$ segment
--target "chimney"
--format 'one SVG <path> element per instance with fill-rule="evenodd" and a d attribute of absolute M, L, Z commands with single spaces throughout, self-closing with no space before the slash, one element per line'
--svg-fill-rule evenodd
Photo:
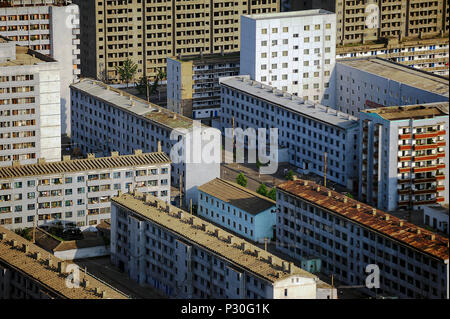
<path fill-rule="evenodd" d="M 5 233 L 0 233 L 0 240 L 6 240 L 7 236 L 7 234 Z"/>
<path fill-rule="evenodd" d="M 70 161 L 71 160 L 71 156 L 69 155 L 64 155 L 63 157 L 63 161 Z"/>
<path fill-rule="evenodd" d="M 66 270 L 65 263 L 63 261 L 59 261 L 57 264 L 57 269 L 58 273 L 63 274 L 67 271 Z"/>
<path fill-rule="evenodd" d="M 385 215 L 385 220 L 388 221 L 389 221 L 390 217 L 389 215 Z"/>
<path fill-rule="evenodd" d="M 26 244 L 22 244 L 22 248 L 24 252 L 24 253 L 28 253 L 29 251 L 29 246 Z"/>
<path fill-rule="evenodd" d="M 194 217 L 190 217 L 188 221 L 188 222 L 190 225 L 194 225 Z"/>
<path fill-rule="evenodd" d="M 309 185 L 308 184 L 308 181 L 305 180 L 303 184 L 305 186 Z"/>
<path fill-rule="evenodd" d="M 112 152 L 111 153 L 111 157 L 118 157 L 119 156 L 119 152 L 118 151 L 114 151 Z"/>
<path fill-rule="evenodd" d="M 18 160 L 14 160 L 12 163 L 12 167 L 19 167 L 20 165 L 20 161 Z"/>
<path fill-rule="evenodd" d="M 106 298 L 107 294 L 107 292 L 105 291 L 101 291 L 100 296 L 102 298 Z"/>
<path fill-rule="evenodd" d="M 46 162 L 45 159 L 46 158 L 38 158 L 38 164 L 44 164 Z"/>
<path fill-rule="evenodd" d="M 285 271 L 287 271 L 287 266 L 285 261 L 282 261 L 282 265 L 280 266 L 282 266 L 282 270 Z"/>
<path fill-rule="evenodd" d="M 180 211 L 178 211 L 178 216 L 176 216 L 180 219 L 182 219 L 183 215 L 183 213 L 180 209 Z"/>
<path fill-rule="evenodd" d="M 327 192 L 329 198 L 330 197 L 332 196 L 332 192 L 330 191 Z"/>
<path fill-rule="evenodd" d="M 319 185 L 316 189 L 317 192 L 319 192 L 321 188 L 320 187 Z"/>
<path fill-rule="evenodd" d="M 162 152 L 161 142 L 159 139 L 157 142 L 157 152 Z"/>
<path fill-rule="evenodd" d="M 259 255 L 259 250 L 254 249 L 256 250 L 254 250 L 255 257 L 257 257 L 258 259 Z"/>
<path fill-rule="evenodd" d="M 233 236 L 229 235 L 228 234 L 227 239 L 228 243 L 231 244 L 232 242 L 232 240 Z"/>
<path fill-rule="evenodd" d="M 52 260 L 50 256 L 48 256 L 48 258 L 46 260 L 46 264 L 48 267 L 52 267 L 53 265 Z"/>
<path fill-rule="evenodd" d="M 289 262 L 288 268 L 288 272 L 291 274 L 293 274 L 294 270 L 294 264 L 293 262 Z"/>
<path fill-rule="evenodd" d="M 343 198 L 343 202 L 346 203 L 347 203 L 348 199 L 347 196 L 344 196 Z"/>
<path fill-rule="evenodd" d="M 84 288 L 88 288 L 90 283 L 89 280 L 88 280 L 85 278 L 83 278 L 82 285 Z"/>
<path fill-rule="evenodd" d="M 134 151 L 134 155 L 142 155 L 142 149 L 135 149 Z"/>
<path fill-rule="evenodd" d="M 421 230 L 419 229 L 416 230 L 418 235 L 422 234 L 421 233 Z"/>
<path fill-rule="evenodd" d="M 430 237 L 431 240 L 434 241 L 436 237 L 435 238 L 435 234 L 431 234 Z"/>
<path fill-rule="evenodd" d="M 271 255 L 269 256 L 268 257 L 268 262 L 271 266 L 272 265 L 273 259 Z"/>
<path fill-rule="evenodd" d="M 93 153 L 88 153 L 87 156 L 88 159 L 95 159 L 95 154 Z"/>
<path fill-rule="evenodd" d="M 17 240 L 14 240 L 14 238 L 11 242 L 11 246 L 14 247 L 16 247 L 18 244 Z"/>
<path fill-rule="evenodd" d="M 358 209 L 360 208 L 360 204 L 358 202 L 356 205 L 357 210 Z"/>
<path fill-rule="evenodd" d="M 40 252 L 36 252 L 34 255 L 34 259 L 39 261 L 41 258 L 41 253 Z"/>
<path fill-rule="evenodd" d="M 404 225 L 404 221 L 400 221 L 399 224 L 400 227 L 403 227 Z"/>
<path fill-rule="evenodd" d="M 241 242 L 240 248 L 244 253 L 246 249 L 246 243 L 245 242 Z"/>
<path fill-rule="evenodd" d="M 297 181 L 298 179 L 296 175 L 293 175 L 293 181 Z"/>
<path fill-rule="evenodd" d="M 216 228 L 214 230 L 214 236 L 218 238 L 219 238 L 219 230 L 220 229 Z"/>
<path fill-rule="evenodd" d="M 144 194 L 144 200 L 147 204 L 148 203 L 152 201 L 152 196 L 149 194 Z"/>
<path fill-rule="evenodd" d="M 376 208 L 373 208 L 372 211 L 373 216 L 376 216 L 377 214 Z"/>

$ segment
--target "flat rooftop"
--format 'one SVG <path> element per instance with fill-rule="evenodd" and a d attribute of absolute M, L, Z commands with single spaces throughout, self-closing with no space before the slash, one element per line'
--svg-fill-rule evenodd
<path fill-rule="evenodd" d="M 307 201 L 323 208 L 335 214 L 343 217 L 370 230 L 387 237 L 437 259 L 445 261 L 449 260 L 449 239 L 405 221 L 380 210 L 319 185 L 310 181 L 298 179 L 293 181 L 286 182 L 277 186 L 278 189 Z"/>
<path fill-rule="evenodd" d="M 293 18 L 300 17 L 298 18 L 310 16 L 325 15 L 331 15 L 335 14 L 335 13 L 322 9 L 313 9 L 311 10 L 304 10 L 287 12 L 273 13 L 267 13 L 247 15 L 242 15 L 246 17 L 257 20 L 274 19 Z"/>
<path fill-rule="evenodd" d="M 233 61 L 240 62 L 240 52 L 231 52 L 229 53 L 219 54 L 191 55 L 187 55 L 179 57 L 174 56 L 169 58 L 178 61 L 183 62 L 187 62 L 191 61 L 195 64 L 201 64 L 227 62 Z"/>
<path fill-rule="evenodd" d="M 241 76 L 226 77 L 219 79 L 220 84 L 239 91 L 246 94 L 253 96 L 257 99 L 262 99 L 269 103 L 276 105 L 281 108 L 301 114 L 303 116 L 344 129 L 347 129 L 352 127 L 358 125 L 358 119 L 355 117 L 326 106 L 309 101 L 305 101 L 301 98 L 274 88 L 273 87 L 250 79 L 248 75 Z"/>
<path fill-rule="evenodd" d="M 360 58 L 342 59 L 336 60 L 336 64 L 341 64 L 385 78 L 407 85 L 438 94 L 448 98 L 449 96 L 449 86 L 448 79 L 428 72 L 426 72 L 411 68 L 407 66 L 383 59 L 370 57 Z"/>
<path fill-rule="evenodd" d="M 60 298 L 73 299 L 103 299 L 100 295 L 95 292 L 96 287 L 106 293 L 105 298 L 112 299 L 128 299 L 128 296 L 110 287 L 80 270 L 80 282 L 84 279 L 89 280 L 89 286 L 85 288 L 81 286 L 77 289 L 66 287 L 66 280 L 67 274 L 60 274 L 57 269 L 58 262 L 63 262 L 66 266 L 68 263 L 56 257 L 48 252 L 11 231 L 1 226 L 0 227 L 0 261 L 5 264 L 10 268 L 22 273 L 45 287 L 48 292 L 55 294 Z M 36 252 L 40 254 L 40 260 L 33 258 Z M 23 249 L 23 245 L 28 245 L 28 250 L 27 254 Z M 47 260 L 50 260 L 52 266 L 48 266 Z"/>
<path fill-rule="evenodd" d="M 57 174 L 108 169 L 126 167 L 133 167 L 145 165 L 171 163 L 170 158 L 164 152 L 142 153 L 138 150 L 135 154 L 129 155 L 117 155 L 106 157 L 95 158 L 94 156 L 83 159 L 77 159 L 54 162 L 48 162 L 4 167 L 0 167 L 0 179 L 5 179 L 32 176 Z"/>
<path fill-rule="evenodd" d="M 241 238 L 233 235 L 201 218 L 195 216 L 176 207 L 166 203 L 151 195 L 135 192 L 132 194 L 128 192 L 112 198 L 113 202 L 121 206 L 130 210 L 140 217 L 150 221 L 178 235 L 188 242 L 192 242 L 204 249 L 222 257 L 231 263 L 240 267 L 255 275 L 259 276 L 272 283 L 289 277 L 293 275 L 297 275 L 303 277 L 319 279 L 316 276 L 302 269 L 279 258 Z M 290 264 L 290 271 L 287 269 Z"/>
<path fill-rule="evenodd" d="M 70 87 L 76 90 L 84 93 L 111 106 L 119 108 L 143 117 L 160 125 L 170 129 L 183 128 L 188 129 L 192 128 L 193 120 L 189 118 L 168 110 L 167 109 L 152 103 L 150 103 L 145 100 L 96 80 L 86 78 L 77 83 L 71 85 Z"/>
<path fill-rule="evenodd" d="M 7 60 L 3 62 L 0 62 L 0 67 L 22 66 L 25 65 L 34 65 L 42 63 L 51 62 L 56 62 L 55 60 L 47 56 L 41 54 L 26 47 L 18 46 L 16 44 L 16 54 L 15 59 Z M 7 43 L 8 41 L 0 38 L 0 43 Z"/>
<path fill-rule="evenodd" d="M 276 202 L 264 196 L 239 185 L 216 177 L 215 179 L 198 187 L 199 190 L 207 194 L 230 204 L 248 213 L 255 215 L 277 205 Z"/>
<path fill-rule="evenodd" d="M 444 116 L 448 116 L 449 112 L 449 103 L 448 102 L 444 103 L 434 103 L 413 105 L 399 106 L 384 107 L 373 109 L 368 109 L 361 111 L 370 114 L 376 114 L 386 120 L 394 121 L 397 120 L 418 119 L 424 119 L 437 117 Z"/>

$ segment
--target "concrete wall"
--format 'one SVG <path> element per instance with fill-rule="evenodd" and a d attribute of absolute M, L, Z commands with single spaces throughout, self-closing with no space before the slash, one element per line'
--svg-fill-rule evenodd
<path fill-rule="evenodd" d="M 63 260 L 73 260 L 97 257 L 110 255 L 110 247 L 108 246 L 97 246 L 95 247 L 83 248 L 61 251 L 57 251 L 53 253 L 55 256 Z"/>

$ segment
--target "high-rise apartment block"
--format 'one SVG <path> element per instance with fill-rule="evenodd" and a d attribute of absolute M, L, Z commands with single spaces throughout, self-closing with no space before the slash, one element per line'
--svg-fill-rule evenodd
<path fill-rule="evenodd" d="M 79 227 L 98 225 L 103 220 L 108 220 L 110 216 L 110 197 L 117 195 L 117 191 L 125 191 L 135 188 L 144 193 L 149 193 L 166 202 L 170 202 L 170 160 L 166 154 L 162 152 L 145 154 L 137 150 L 134 155 L 126 155 L 120 156 L 116 152 L 109 157 L 95 158 L 92 153 L 87 159 L 71 159 L 67 156 L 64 161 L 47 163 L 42 161 L 36 164 L 24 165 L 18 165 L 0 168 L 0 224 L 10 229 L 26 228 L 59 221 L 70 222 Z"/>
<path fill-rule="evenodd" d="M 126 1 L 122 0 L 112 1 L 106 0 L 94 1 L 76 0 L 81 12 L 81 56 L 82 72 L 84 76 L 115 82 L 119 80 L 115 67 L 121 65 L 128 57 L 139 65 L 136 76 L 137 79 L 144 75 L 152 78 L 156 75 L 157 69 L 166 70 L 166 58 L 172 56 L 199 54 L 219 54 L 239 51 L 240 21 L 240 15 L 274 12 L 280 12 L 280 0 L 253 1 L 245 0 L 133 0 Z"/>
<path fill-rule="evenodd" d="M 307 10 L 305 11 L 289 12 L 272 14 L 246 15 L 242 16 L 240 67 L 240 75 L 250 75 L 250 78 L 291 94 L 297 95 L 307 100 L 328 105 L 333 105 L 328 93 L 334 90 L 333 70 L 335 65 L 336 33 L 336 14 L 325 10 Z"/>
<path fill-rule="evenodd" d="M 360 141 L 361 155 L 359 169 L 359 193 L 361 199 L 382 209 L 388 211 L 400 209 L 416 209 L 420 206 L 431 204 L 449 204 L 449 148 L 448 143 L 449 121 L 448 114 L 449 102 L 387 107 L 365 110 L 360 113 Z"/>
<path fill-rule="evenodd" d="M 362 291 L 371 295 L 394 296 L 400 298 L 449 298 L 449 239 L 434 233 L 324 187 L 308 181 L 295 180 L 277 185 L 277 249 L 298 260 L 309 259 L 313 257 L 321 259 L 322 273 L 332 276 L 343 285 L 362 286 Z M 379 287 L 368 289 L 366 283 L 369 275 L 379 273 Z"/>
<path fill-rule="evenodd" d="M 12 1 L 4 1 L 7 3 L 0 6 L 0 35 L 6 37 L 15 43 L 22 46 L 27 46 L 38 52 L 51 57 L 59 62 L 60 72 L 61 121 L 62 134 L 70 134 L 70 92 L 69 85 L 74 82 L 78 81 L 80 70 L 80 61 L 78 57 L 80 53 L 78 48 L 79 42 L 79 13 L 78 6 L 67 1 L 49 0 L 14 0 Z"/>
<path fill-rule="evenodd" d="M 428 1 L 416 0 L 395 0 L 391 1 L 375 0 L 309 0 L 303 1 L 291 0 L 291 10 L 320 9 L 325 9 L 337 13 L 337 44 L 360 43 L 393 37 L 403 40 L 405 38 L 432 37 L 449 32 L 449 3 L 445 0 Z M 369 21 L 373 21 L 372 25 Z"/>
<path fill-rule="evenodd" d="M 279 161 L 289 163 L 301 169 L 303 173 L 312 173 L 323 176 L 325 171 L 325 162 L 328 180 L 352 189 L 357 189 L 357 170 L 358 156 L 357 147 L 359 131 L 358 122 L 356 117 L 310 101 L 306 101 L 301 98 L 281 91 L 256 81 L 250 80 L 248 76 L 239 76 L 220 79 L 221 89 L 222 108 L 221 125 L 223 134 L 227 134 L 225 129 L 234 127 L 242 130 L 264 128 L 268 130 L 272 128 L 278 128 L 278 140 L 273 142 L 268 131 L 266 146 L 275 143 Z M 248 140 L 244 146 L 249 148 Z"/>
<path fill-rule="evenodd" d="M 171 298 L 256 299 L 304 299 L 329 298 L 333 287 L 320 281 L 318 277 L 248 242 L 221 229 L 206 221 L 159 200 L 152 196 L 135 192 L 131 194 L 123 194 L 112 199 L 111 240 L 111 261 L 122 270 L 128 273 L 131 278 L 142 284 L 148 284 L 158 289 Z"/>
<path fill-rule="evenodd" d="M 185 194 L 182 199 L 188 203 L 191 198 L 195 204 L 197 200 L 196 188 L 201 185 L 215 178 L 220 176 L 220 131 L 203 125 L 188 118 L 151 103 L 98 81 L 85 79 L 71 86 L 72 94 L 72 142 L 84 153 L 94 153 L 100 156 L 108 156 L 112 151 L 117 151 L 123 154 L 130 154 L 136 149 L 141 149 L 146 152 L 154 152 L 160 149 L 167 154 L 176 158 L 172 160 L 171 173 L 171 185 L 179 187 L 181 182 L 182 189 Z M 209 153 L 202 157 L 203 147 L 211 146 L 213 142 L 214 159 L 209 158 Z"/>
<path fill-rule="evenodd" d="M 21 164 L 35 163 L 38 158 L 44 158 L 48 161 L 61 161 L 60 86 L 60 80 L 59 63 L 49 57 L 27 48 L 19 46 L 0 36 L 0 166 L 8 166 L 19 160 Z"/>
<path fill-rule="evenodd" d="M 358 117 L 361 111 L 368 108 L 375 108 L 387 106 L 398 106 L 427 103 L 442 102 L 448 102 L 449 98 L 449 88 L 448 79 L 442 76 L 432 74 L 422 71 L 413 69 L 404 65 L 378 58 L 367 57 L 365 58 L 356 58 L 341 60 L 337 60 L 335 69 L 336 77 L 336 101 L 335 108 L 341 111 Z"/>
<path fill-rule="evenodd" d="M 204 123 L 211 126 L 213 121 L 219 121 L 220 113 L 220 96 L 219 77 L 235 76 L 239 74 L 239 53 L 229 53 L 224 55 L 194 56 L 179 58 L 167 58 L 167 109 L 194 119 L 199 119 Z"/>
<path fill-rule="evenodd" d="M 79 270 L 79 277 L 75 277 L 71 271 L 75 271 L 74 264 L 69 264 L 58 258 L 52 255 L 47 251 L 41 248 L 11 231 L 0 226 L 0 299 L 114 299 L 129 299 L 127 295 L 94 277 L 85 271 Z M 68 277 L 72 275 L 73 281 Z M 72 283 L 72 287 L 66 283 Z"/>

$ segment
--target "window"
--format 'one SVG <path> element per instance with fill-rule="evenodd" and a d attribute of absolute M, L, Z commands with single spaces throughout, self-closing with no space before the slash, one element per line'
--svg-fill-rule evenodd
<path fill-rule="evenodd" d="M 327 29 L 331 29 L 331 23 L 330 25 L 329 23 L 325 25 L 326 30 Z"/>
<path fill-rule="evenodd" d="M 267 34 L 267 29 L 263 28 L 265 29 L 261 29 L 261 34 Z"/>
<path fill-rule="evenodd" d="M 309 43 L 309 37 L 305 37 L 304 39 L 304 43 Z"/>
<path fill-rule="evenodd" d="M 304 31 L 309 31 L 310 30 L 310 26 L 309 25 L 305 25 L 304 27 Z"/>
<path fill-rule="evenodd" d="M 267 41 L 261 41 L 261 46 L 267 46 Z"/>
<path fill-rule="evenodd" d="M 267 58 L 267 54 L 268 53 L 265 52 L 261 53 L 261 58 Z"/>
<path fill-rule="evenodd" d="M 284 289 L 284 296 L 288 296 L 288 289 Z"/>
<path fill-rule="evenodd" d="M 283 27 L 283 31 L 284 33 L 288 32 L 289 28 L 287 27 Z"/>
<path fill-rule="evenodd" d="M 278 28 L 272 28 L 272 33 L 277 33 L 278 32 Z"/>

